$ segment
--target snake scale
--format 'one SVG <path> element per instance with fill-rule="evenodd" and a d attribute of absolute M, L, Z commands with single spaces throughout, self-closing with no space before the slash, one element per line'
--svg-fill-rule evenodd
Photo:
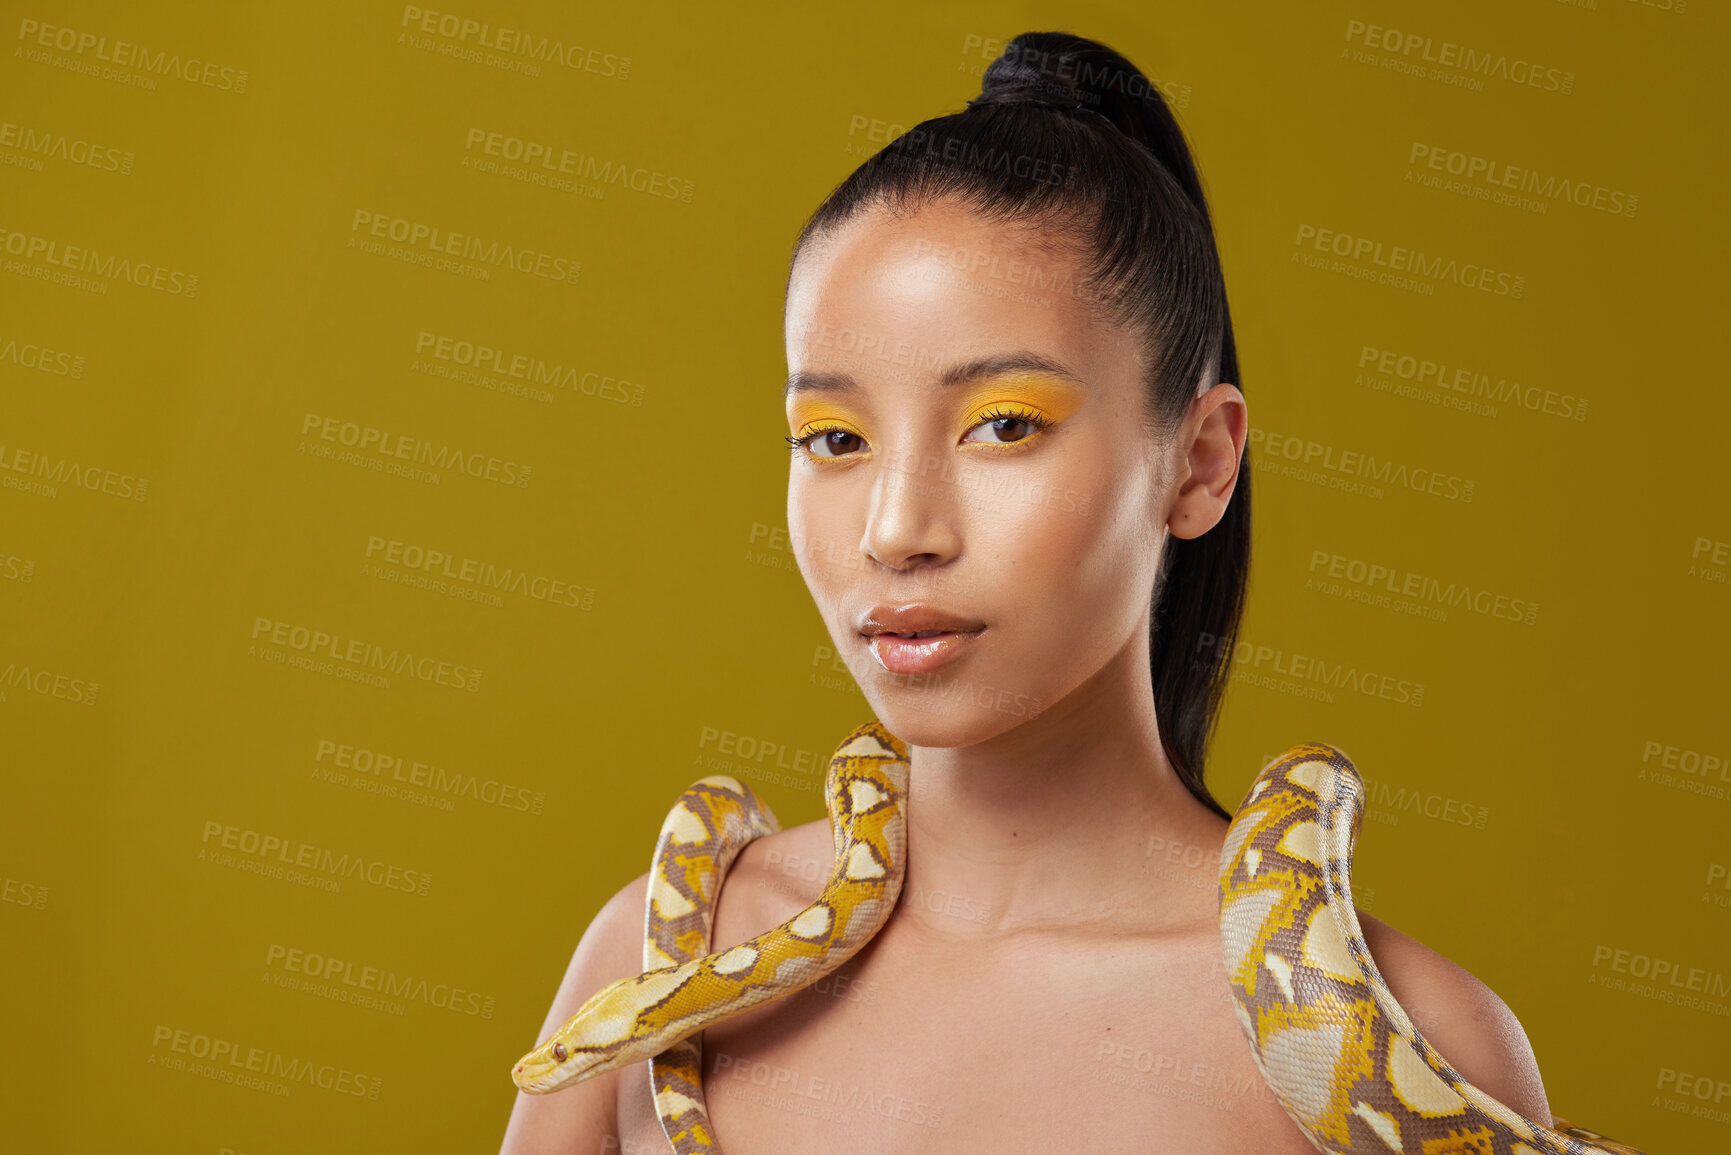
<path fill-rule="evenodd" d="M 1429 1044 L 1387 987 L 1365 943 L 1350 893 L 1352 855 L 1364 807 L 1364 784 L 1351 760 L 1335 746 L 1311 741 L 1291 748 L 1259 772 L 1227 829 L 1219 882 L 1221 948 L 1236 1012 L 1258 1068 L 1290 1117 L 1319 1151 L 1342 1155 L 1639 1155 L 1640 1151 L 1558 1117 L 1544 1123 L 1527 1118 L 1471 1084 Z M 657 843 L 646 912 L 644 973 L 604 987 L 513 1069 L 513 1079 L 524 1092 L 547 1093 L 608 1070 L 649 1059 L 658 1117 L 676 1155 L 720 1155 L 700 1085 L 702 1028 L 802 988 L 839 967 L 878 932 L 896 903 L 905 869 L 908 749 L 875 720 L 855 728 L 837 746 L 824 783 L 836 854 L 834 869 L 815 903 L 782 925 L 726 951 L 710 953 L 713 904 L 725 869 L 746 843 L 779 828 L 773 815 L 749 788 L 724 775 L 704 778 L 685 791 L 667 817 Z"/>

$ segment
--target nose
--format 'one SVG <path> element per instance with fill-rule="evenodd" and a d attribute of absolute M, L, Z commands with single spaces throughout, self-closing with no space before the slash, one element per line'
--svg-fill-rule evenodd
<path fill-rule="evenodd" d="M 949 561 L 959 553 L 962 541 L 958 516 L 960 496 L 955 478 L 947 475 L 934 459 L 922 458 L 915 453 L 885 454 L 872 483 L 871 500 L 860 546 L 862 553 L 890 569 L 905 570 Z"/>

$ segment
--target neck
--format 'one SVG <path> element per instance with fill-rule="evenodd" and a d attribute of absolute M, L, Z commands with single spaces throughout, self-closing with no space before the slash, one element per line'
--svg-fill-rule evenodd
<path fill-rule="evenodd" d="M 1162 748 L 1145 645 L 1127 647 L 1092 678 L 1047 711 L 996 737 L 964 747 L 910 747 L 907 872 L 899 907 L 920 926 L 949 939 L 997 935 L 1110 918 L 1121 926 L 1126 909 L 1152 910 L 1157 924 L 1170 925 L 1195 916 L 1198 899 L 1214 902 L 1214 868 L 1226 825 L 1184 786 Z M 1182 896 L 1183 902 L 1161 901 L 1162 892 Z M 1189 852 L 1170 858 L 1174 846 Z"/>

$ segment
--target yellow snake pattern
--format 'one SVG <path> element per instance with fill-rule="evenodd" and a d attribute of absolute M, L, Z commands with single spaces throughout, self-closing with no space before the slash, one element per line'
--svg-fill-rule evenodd
<path fill-rule="evenodd" d="M 651 867 L 651 883 L 646 904 L 643 964 L 646 970 L 690 962 L 710 954 L 714 908 L 720 883 L 739 851 L 754 838 L 780 830 L 771 809 L 747 786 L 730 777 L 719 775 L 701 779 L 683 793 L 662 826 Z M 701 1083 L 702 1032 L 679 1041 L 649 1061 L 652 1090 L 663 1130 L 677 1155 L 719 1155 Z"/>
<path fill-rule="evenodd" d="M 1371 1152 L 1409 1155 L 1641 1155 L 1637 1150 L 1556 1117 L 1548 1125 L 1522 1116 L 1471 1084 L 1431 1047 L 1392 995 L 1368 951 L 1351 898 L 1350 870 L 1365 798 L 1362 780 L 1347 755 L 1329 744 L 1314 742 L 1293 747 L 1260 772 L 1232 820 L 1222 853 L 1219 887 L 1222 951 L 1237 1014 L 1262 1074 L 1288 1113 L 1320 1151 L 1348 1155 Z"/>
<path fill-rule="evenodd" d="M 893 909 L 905 874 L 906 834 L 905 804 L 909 765 L 906 747 L 877 722 L 857 726 L 837 747 L 826 775 L 826 801 L 835 841 L 836 865 L 817 901 L 783 924 L 730 949 L 651 969 L 605 986 L 512 1069 L 513 1082 L 526 1093 L 551 1093 L 582 1079 L 656 1057 L 708 1026 L 813 983 L 843 964 L 879 931 Z M 645 954 L 678 954 L 708 948 L 708 912 L 682 930 L 658 926 L 660 920 L 689 918 L 685 905 L 712 907 L 720 872 L 702 862 L 704 844 L 715 848 L 740 837 L 753 820 L 742 815 L 729 829 L 731 807 L 758 812 L 759 829 L 774 823 L 773 816 L 740 787 L 735 804 L 724 800 L 731 781 L 717 775 L 687 791 L 668 816 L 651 879 Z M 656 1107 L 676 1151 L 717 1151 L 704 1108 L 694 1050 L 656 1065 Z"/>
<path fill-rule="evenodd" d="M 1259 1069 L 1286 1111 L 1320 1152 L 1349 1155 L 1643 1155 L 1636 1149 L 1557 1117 L 1545 1125 L 1517 1113 L 1468 1082 L 1431 1047 L 1390 992 L 1368 950 L 1351 900 L 1350 869 L 1364 804 L 1364 784 L 1350 760 L 1334 746 L 1314 741 L 1293 747 L 1262 770 L 1227 828 L 1219 886 L 1223 957 L 1237 1014 Z M 719 1155 L 701 1085 L 701 1030 L 815 981 L 850 959 L 887 922 L 905 875 L 907 750 L 878 722 L 850 731 L 831 758 L 825 789 L 837 861 L 819 899 L 794 919 L 731 950 L 709 954 L 714 900 L 727 867 L 749 840 L 778 829 L 774 814 L 747 788 L 725 775 L 701 779 L 679 797 L 658 838 L 646 914 L 643 974 L 603 988 L 512 1070 L 523 1091 L 543 1093 L 649 1058 L 658 1118 L 676 1155 Z"/>

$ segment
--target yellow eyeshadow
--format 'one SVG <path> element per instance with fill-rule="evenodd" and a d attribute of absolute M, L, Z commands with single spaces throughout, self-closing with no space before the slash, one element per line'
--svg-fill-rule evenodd
<path fill-rule="evenodd" d="M 962 410 L 964 417 L 958 436 L 980 422 L 983 414 L 998 406 L 1033 410 L 1050 422 L 1060 422 L 1072 414 L 1087 400 L 1087 390 L 1081 385 L 1050 378 L 1027 378 L 1023 379 L 1001 379 L 979 386 L 968 393 Z"/>
<path fill-rule="evenodd" d="M 1056 423 L 1070 416 L 1087 400 L 1089 389 L 1077 383 L 1051 377 L 1010 375 L 983 382 L 968 389 L 960 395 L 957 412 L 961 421 L 955 434 L 958 438 L 980 423 L 992 409 L 1001 407 L 1035 411 L 1048 422 Z M 790 407 L 790 424 L 797 438 L 817 429 L 840 428 L 863 437 L 861 423 L 827 398 L 796 398 Z"/>
<path fill-rule="evenodd" d="M 795 436 L 802 436 L 813 427 L 844 427 L 850 432 L 858 432 L 857 423 L 831 404 L 804 402 L 796 401 L 792 408 L 790 423 L 795 432 Z"/>

